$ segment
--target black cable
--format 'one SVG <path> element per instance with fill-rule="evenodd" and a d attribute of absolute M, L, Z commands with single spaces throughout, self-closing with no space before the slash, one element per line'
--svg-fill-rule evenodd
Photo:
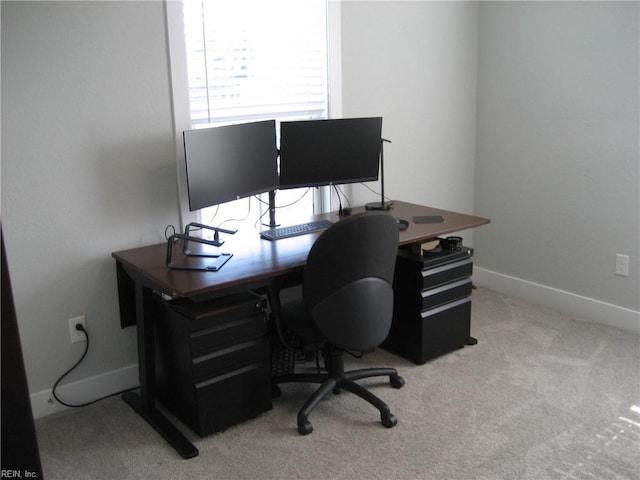
<path fill-rule="evenodd" d="M 301 194 L 299 198 L 292 200 L 290 203 L 282 205 L 276 205 L 276 208 L 285 208 L 294 205 L 299 202 L 311 191 L 312 187 L 306 187 L 306 188 L 305 192 Z M 263 200 L 258 196 L 254 196 L 259 202 L 265 205 L 269 205 L 269 203 Z M 277 193 L 279 191 L 276 191 L 276 195 Z"/>
<path fill-rule="evenodd" d="M 344 198 L 347 204 L 347 207 L 345 208 L 351 209 L 351 205 L 349 197 L 345 194 L 342 188 L 338 187 L 337 187 L 340 192 Z"/>
<path fill-rule="evenodd" d="M 334 184 L 333 186 L 335 190 L 339 203 L 339 215 L 349 215 L 351 212 L 351 206 L 349 198 L 345 194 L 342 190 L 341 188 Z M 345 200 L 347 202 L 347 206 L 343 208 L 341 199 L 341 195 Z"/>
<path fill-rule="evenodd" d="M 81 404 L 70 404 L 61 400 L 56 394 L 56 389 L 59 383 L 83 361 L 87 354 L 89 349 L 89 338 L 88 331 L 84 328 L 82 324 L 77 324 L 75 328 L 84 333 L 86 340 L 86 346 L 84 351 L 79 360 L 56 381 L 52 390 L 53 397 L 61 404 L 67 407 L 76 408 L 88 406 L 108 398 L 139 388 L 140 387 L 135 387 L 118 392 Z"/>
<path fill-rule="evenodd" d="M 336 185 L 335 184 L 333 185 L 339 204 L 339 209 L 338 211 L 339 215 L 343 215 L 343 209 L 342 205 L 341 198 L 339 191 Z"/>
<path fill-rule="evenodd" d="M 174 226 L 170 224 L 165 228 L 165 234 L 164 232 L 165 238 L 168 241 L 171 236 L 175 235 L 176 231 L 175 227 Z M 171 228 L 173 233 L 170 235 L 169 235 L 166 233 L 170 230 Z"/>
<path fill-rule="evenodd" d="M 251 213 L 251 197 L 247 197 L 247 211 L 244 217 L 242 218 L 228 218 L 224 220 L 223 220 L 218 224 L 216 228 L 221 228 L 222 225 L 229 222 L 243 222 L 248 219 Z M 216 214 L 212 217 L 211 222 L 217 216 L 218 212 L 216 210 Z"/>
<path fill-rule="evenodd" d="M 253 226 L 254 230 L 255 229 L 264 217 L 270 213 L 269 210 L 265 210 L 258 218 L 254 223 Z M 262 200 L 259 200 L 263 203 L 265 203 L 261 201 Z"/>
<path fill-rule="evenodd" d="M 294 200 L 287 204 L 283 205 L 275 205 L 276 209 L 280 209 L 284 208 L 289 207 L 298 203 L 311 191 L 311 187 L 307 187 L 304 193 L 302 193 L 300 197 Z M 268 209 L 260 215 L 254 224 L 254 229 L 266 215 L 270 213 Z M 269 203 L 264 201 L 258 195 L 254 196 L 258 201 L 264 205 L 269 205 Z M 277 195 L 277 190 L 276 193 Z"/>
<path fill-rule="evenodd" d="M 376 192 L 375 190 L 365 183 L 360 182 L 362 183 L 359 184 L 363 186 L 366 188 L 376 195 L 380 196 L 381 194 L 381 192 Z M 392 200 L 387 196 L 385 195 L 383 200 L 390 201 Z"/>
<path fill-rule="evenodd" d="M 212 216 L 210 216 L 208 223 L 207 221 L 203 219 L 202 223 L 205 223 L 209 225 L 213 224 L 213 222 L 216 218 L 219 212 L 221 204 L 217 204 L 215 207 L 215 210 Z"/>

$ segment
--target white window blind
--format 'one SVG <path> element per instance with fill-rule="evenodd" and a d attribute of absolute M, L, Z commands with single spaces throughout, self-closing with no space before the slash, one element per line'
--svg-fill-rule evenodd
<path fill-rule="evenodd" d="M 278 133 L 280 121 L 328 118 L 327 0 L 183 0 L 183 7 L 191 124 L 195 128 L 206 125 L 221 125 L 276 118 Z M 314 195 L 302 189 L 278 191 L 276 199 L 277 211 L 278 221 L 284 224 L 303 221 L 314 212 Z M 207 223 L 232 218 L 242 218 L 247 210 L 246 199 L 227 203 L 220 209 L 213 207 L 200 211 L 201 221 Z M 262 203 L 258 216 L 264 215 L 265 207 Z M 255 214 L 250 214 L 248 221 L 255 222 Z"/>
<path fill-rule="evenodd" d="M 263 119 L 292 120 L 326 118 L 328 105 L 327 84 L 327 0 L 184 0 L 184 12 L 191 119 L 192 125 L 207 124 L 224 124 Z"/>

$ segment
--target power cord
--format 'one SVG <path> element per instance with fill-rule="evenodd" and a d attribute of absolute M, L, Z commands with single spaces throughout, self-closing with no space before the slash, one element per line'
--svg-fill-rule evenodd
<path fill-rule="evenodd" d="M 82 362 L 88 353 L 89 347 L 89 334 L 82 324 L 76 324 L 75 329 L 84 333 L 86 340 L 85 350 L 79 360 L 56 381 L 53 387 L 52 392 L 53 397 L 61 404 L 67 407 L 76 408 L 88 406 L 108 398 L 139 388 L 140 387 L 135 387 L 118 392 L 81 404 L 71 404 L 64 401 L 59 398 L 56 393 L 56 390 L 60 382 Z"/>
<path fill-rule="evenodd" d="M 304 193 L 301 194 L 299 198 L 295 199 L 289 203 L 284 205 L 276 205 L 275 208 L 280 209 L 285 208 L 296 204 L 302 200 L 311 190 L 312 187 L 307 187 Z M 268 209 L 263 212 L 254 224 L 254 228 L 256 228 L 262 219 L 270 213 Z M 254 196 L 258 201 L 260 203 L 268 207 L 269 203 L 264 201 L 258 196 Z M 277 190 L 276 193 L 277 196 Z"/>
<path fill-rule="evenodd" d="M 363 186 L 366 188 L 371 192 L 378 196 L 380 196 L 382 192 L 378 192 L 365 183 L 360 182 L 362 183 L 359 184 Z M 391 201 L 391 199 L 387 196 L 385 194 L 384 199 L 386 201 Z"/>
<path fill-rule="evenodd" d="M 351 206 L 349 198 L 346 196 L 342 190 L 338 188 L 338 186 L 334 184 L 333 186 L 339 203 L 339 208 L 338 213 L 340 216 L 347 215 L 351 215 Z M 342 204 L 341 195 L 347 201 L 347 206 L 343 208 Z"/>

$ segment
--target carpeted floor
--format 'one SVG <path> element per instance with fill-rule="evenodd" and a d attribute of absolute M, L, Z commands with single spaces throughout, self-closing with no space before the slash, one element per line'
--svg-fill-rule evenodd
<path fill-rule="evenodd" d="M 189 433 L 201 454 L 192 460 L 184 460 L 119 398 L 108 399 L 83 409 L 71 410 L 38 420 L 36 424 L 45 478 L 50 480 L 123 479 L 454 479 L 640 479 L 640 337 L 603 326 L 587 323 L 481 288 L 473 292 L 472 334 L 480 342 L 418 366 L 382 350 L 353 363 L 396 366 L 407 383 L 400 391 L 390 387 L 382 379 L 363 381 L 389 404 L 399 425 L 387 430 L 380 423 L 377 411 L 347 392 L 322 402 L 309 416 L 315 431 L 305 438 L 296 433 L 296 412 L 315 386 L 284 384 L 282 398 L 275 399 L 273 410 L 257 418 L 205 439 Z"/>

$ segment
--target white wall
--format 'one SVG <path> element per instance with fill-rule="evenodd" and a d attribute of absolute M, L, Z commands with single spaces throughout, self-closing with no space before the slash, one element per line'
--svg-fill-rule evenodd
<path fill-rule="evenodd" d="M 477 157 L 475 191 L 476 214 L 492 217 L 491 227 L 479 229 L 474 236 L 476 266 L 485 270 L 487 281 L 500 280 L 493 284 L 507 288 L 520 284 L 593 302 L 579 313 L 606 324 L 612 314 L 599 311 L 599 303 L 609 304 L 629 319 L 631 330 L 639 331 L 640 289 L 640 157 L 640 78 L 640 23 L 638 2 L 483 2 L 480 7 Z M 630 274 L 627 278 L 614 275 L 615 253 L 630 255 Z"/>
<path fill-rule="evenodd" d="M 388 197 L 471 214 L 473 209 L 475 142 L 477 15 L 478 10 L 475 2 L 387 2 L 347 1 L 342 6 L 342 57 L 343 113 L 345 117 L 383 115 L 383 136 L 391 140 L 392 144 L 385 144 L 385 193 Z M 360 186 L 354 186 L 355 205 L 380 199 Z"/>
<path fill-rule="evenodd" d="M 164 226 L 177 223 L 176 177 L 163 2 L 2 2 L 2 220 L 30 391 L 34 395 L 44 391 L 44 403 L 55 380 L 81 356 L 84 344 L 70 344 L 67 319 L 86 314 L 91 340 L 90 353 L 69 382 L 124 369 L 130 374 L 119 383 L 135 383 L 136 346 L 134 329 L 120 330 L 113 251 L 164 241 Z M 87 391 L 84 399 L 107 391 Z M 97 386 L 112 387 L 105 378 Z M 84 400 L 66 397 L 68 401 Z"/>

